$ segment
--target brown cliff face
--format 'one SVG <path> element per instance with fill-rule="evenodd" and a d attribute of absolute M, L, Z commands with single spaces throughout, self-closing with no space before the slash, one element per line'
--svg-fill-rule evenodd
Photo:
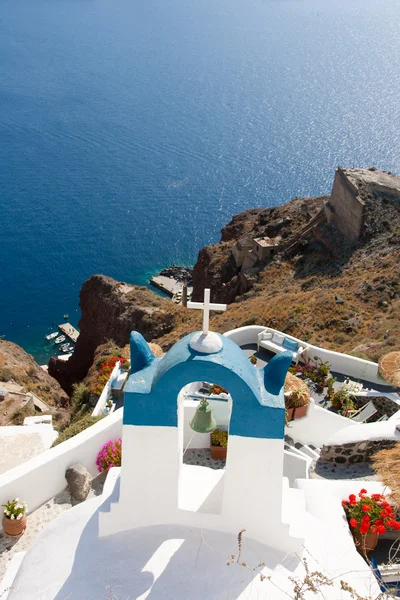
<path fill-rule="evenodd" d="M 366 236 L 355 246 L 349 246 L 338 230 L 323 220 L 314 228 L 314 220 L 329 197 L 300 198 L 280 207 L 250 210 L 234 217 L 222 231 L 221 243 L 201 249 L 193 273 L 193 300 L 202 300 L 205 286 L 211 288 L 211 300 L 230 304 L 226 312 L 211 314 L 211 328 L 222 333 L 232 328 L 255 324 L 271 326 L 312 343 L 343 352 L 352 352 L 375 361 L 383 353 L 400 348 L 400 202 L 385 189 L 384 194 L 374 189 L 366 196 L 367 218 L 373 221 Z M 130 331 L 136 328 L 149 340 L 155 339 L 166 350 L 185 334 L 201 329 L 201 311 L 185 309 L 157 296 L 148 289 L 124 284 L 98 274 L 90 278 L 82 287 L 80 300 L 82 315 L 80 326 L 81 333 L 74 354 L 67 363 L 52 360 L 48 371 L 59 380 L 63 388 L 70 392 L 73 383 L 85 377 L 92 363 L 95 350 L 98 345 L 112 338 L 121 347 L 128 343 Z M 244 237 L 280 236 L 283 245 L 272 260 L 266 261 L 250 279 L 237 268 L 231 252 L 234 243 Z"/>
<path fill-rule="evenodd" d="M 210 288 L 213 301 L 231 303 L 251 289 L 258 278 L 242 274 L 237 267 L 231 251 L 232 247 L 239 239 L 247 237 L 252 238 L 266 236 L 273 237 L 280 236 L 284 239 L 289 237 L 298 228 L 305 225 L 310 217 L 322 207 L 328 197 L 298 198 L 283 206 L 270 208 L 261 208 L 249 210 L 234 216 L 230 222 L 221 230 L 221 242 L 201 249 L 193 273 L 193 300 L 198 301 L 202 299 L 204 287 Z"/>
<path fill-rule="evenodd" d="M 52 358 L 49 364 L 49 373 L 59 381 L 64 390 L 71 394 L 73 383 L 80 381 L 85 377 L 93 361 L 94 354 L 97 347 L 108 340 L 114 340 L 117 345 L 122 347 L 128 343 L 131 330 L 139 330 L 148 341 L 166 334 L 173 329 L 179 320 L 182 309 L 171 302 L 158 296 L 146 288 L 128 285 L 102 275 L 94 275 L 83 284 L 80 294 L 81 319 L 79 324 L 80 334 L 73 355 L 66 363 Z"/>
<path fill-rule="evenodd" d="M 23 387 L 25 391 L 32 392 L 51 406 L 64 406 L 68 404 L 68 398 L 66 394 L 55 379 L 47 374 L 35 361 L 32 356 L 28 354 L 19 346 L 9 341 L 0 340 L 0 381 L 9 382 L 11 379 Z"/>

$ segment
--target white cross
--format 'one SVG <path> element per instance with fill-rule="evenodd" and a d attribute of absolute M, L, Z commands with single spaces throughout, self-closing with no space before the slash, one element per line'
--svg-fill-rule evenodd
<path fill-rule="evenodd" d="M 224 304 L 218 304 L 210 303 L 210 289 L 205 288 L 204 293 L 204 302 L 188 302 L 186 307 L 193 309 L 199 309 L 204 310 L 203 319 L 203 335 L 207 336 L 209 332 L 209 316 L 210 310 L 221 311 L 225 311 L 228 305 Z"/>

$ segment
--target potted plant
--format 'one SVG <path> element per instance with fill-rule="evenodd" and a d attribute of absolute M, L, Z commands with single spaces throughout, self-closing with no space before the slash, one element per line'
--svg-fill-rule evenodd
<path fill-rule="evenodd" d="M 361 489 L 358 495 L 358 500 L 355 494 L 350 494 L 348 500 L 343 500 L 342 502 L 358 551 L 365 555 L 376 547 L 379 535 L 385 533 L 387 529 L 400 530 L 400 522 L 395 520 L 391 506 L 386 500 L 385 496 L 381 494 L 373 494 L 368 497 L 366 489 Z"/>
<path fill-rule="evenodd" d="M 249 359 L 252 364 L 255 365 L 257 364 L 257 358 L 254 354 L 250 356 Z"/>
<path fill-rule="evenodd" d="M 333 396 L 335 392 L 334 388 L 334 384 L 337 380 L 338 379 L 331 376 L 326 381 L 327 391 L 327 395 L 330 400 Z"/>
<path fill-rule="evenodd" d="M 4 509 L 3 521 L 2 522 L 4 532 L 11 536 L 19 536 L 24 532 L 27 523 L 26 514 L 28 509 L 26 503 L 17 498 L 16 498 L 3 505 Z"/>
<path fill-rule="evenodd" d="M 287 421 L 292 421 L 290 420 L 301 418 L 306 416 L 310 397 L 309 392 L 303 389 L 299 388 L 285 394 L 286 417 Z"/>
<path fill-rule="evenodd" d="M 221 386 L 217 384 L 212 384 L 209 390 L 209 395 L 213 395 L 228 394 L 228 391 L 224 388 Z"/>
<path fill-rule="evenodd" d="M 227 431 L 217 428 L 211 433 L 211 457 L 215 459 L 220 459 L 225 460 L 227 455 L 228 433 Z"/>

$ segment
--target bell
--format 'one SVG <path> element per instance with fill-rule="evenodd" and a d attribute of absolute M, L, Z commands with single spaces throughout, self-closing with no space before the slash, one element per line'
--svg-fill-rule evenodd
<path fill-rule="evenodd" d="M 193 418 L 189 424 L 192 430 L 199 433 L 209 433 L 213 431 L 217 426 L 216 422 L 213 416 L 211 407 L 204 397 L 200 402 L 200 403 L 196 410 L 195 414 Z"/>

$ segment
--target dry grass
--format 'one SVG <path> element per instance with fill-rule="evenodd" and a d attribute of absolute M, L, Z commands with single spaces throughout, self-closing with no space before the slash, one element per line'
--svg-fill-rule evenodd
<path fill-rule="evenodd" d="M 379 476 L 379 479 L 392 490 L 390 497 L 390 501 L 397 510 L 400 511 L 400 441 L 391 449 L 382 450 L 375 455 L 372 460 L 373 466 Z"/>
<path fill-rule="evenodd" d="M 310 396 L 310 391 L 308 386 L 305 381 L 289 372 L 288 372 L 285 379 L 284 388 L 284 392 L 293 392 L 299 390 L 306 393 Z"/>
<path fill-rule="evenodd" d="M 272 262 L 260 273 L 258 282 L 242 301 L 230 304 L 226 312 L 211 315 L 211 328 L 222 333 L 230 329 L 246 325 L 256 324 L 270 326 L 325 348 L 357 355 L 376 362 L 383 354 L 400 349 L 400 301 L 399 297 L 400 275 L 400 252 L 396 246 L 388 255 L 372 254 L 365 248 L 355 251 L 349 261 L 336 271 L 332 269 L 329 257 L 319 257 L 320 265 L 314 274 L 299 273 L 297 260 L 293 260 L 277 264 Z M 174 316 L 176 325 L 171 332 L 156 340 L 165 350 L 184 335 L 201 327 L 201 316 L 198 311 L 185 310 Z M 341 296 L 343 304 L 337 303 L 335 296 Z M 313 257 L 309 256 L 304 258 L 305 263 Z"/>

